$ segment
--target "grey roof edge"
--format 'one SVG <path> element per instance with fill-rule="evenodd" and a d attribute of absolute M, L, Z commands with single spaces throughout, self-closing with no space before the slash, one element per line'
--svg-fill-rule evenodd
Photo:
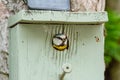
<path fill-rule="evenodd" d="M 8 25 L 9 27 L 13 26 L 18 23 L 59 23 L 63 24 L 61 23 L 66 24 L 100 24 L 108 21 L 108 16 L 106 11 L 102 12 L 74 12 L 58 11 L 49 11 L 33 10 L 23 10 L 14 15 L 9 17 L 8 21 Z"/>

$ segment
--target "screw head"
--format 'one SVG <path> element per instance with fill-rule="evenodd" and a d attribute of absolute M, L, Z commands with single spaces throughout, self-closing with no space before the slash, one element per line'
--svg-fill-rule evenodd
<path fill-rule="evenodd" d="M 64 72 L 69 73 L 72 71 L 72 67 L 71 64 L 67 63 L 65 64 L 63 64 L 62 68 Z"/>

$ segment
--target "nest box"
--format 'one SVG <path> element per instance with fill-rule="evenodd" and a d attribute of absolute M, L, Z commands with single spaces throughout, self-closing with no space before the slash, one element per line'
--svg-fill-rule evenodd
<path fill-rule="evenodd" d="M 9 49 L 9 63 L 10 75 L 9 80 L 104 80 L 104 72 L 105 68 L 104 61 L 104 27 L 103 23 L 107 21 L 108 20 L 107 13 L 105 12 L 75 12 L 53 11 L 40 11 L 33 10 L 29 11 L 21 11 L 15 15 L 10 17 L 9 20 L 9 31 L 10 29 L 9 36 L 10 34 L 9 41 L 10 42 Z"/>

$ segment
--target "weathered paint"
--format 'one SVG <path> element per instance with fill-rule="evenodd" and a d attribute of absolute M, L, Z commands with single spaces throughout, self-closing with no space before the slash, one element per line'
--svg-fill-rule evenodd
<path fill-rule="evenodd" d="M 103 32 L 104 26 L 101 24 L 108 20 L 106 12 L 84 12 L 74 13 L 70 12 L 50 11 L 38 11 L 32 10 L 34 11 L 22 11 L 15 15 L 10 18 L 9 18 L 10 36 L 10 41 L 9 50 L 10 54 L 9 58 L 10 80 L 75 80 L 104 80 L 104 71 L 105 67 L 104 62 L 104 30 Z M 59 51 L 53 48 L 52 43 L 52 39 L 55 34 L 60 34 L 62 33 L 66 35 L 69 41 L 69 48 L 62 51 Z"/>
<path fill-rule="evenodd" d="M 104 71 L 105 67 L 104 62 L 104 41 L 103 26 L 101 25 L 77 25 L 71 24 L 73 25 L 65 24 L 64 25 L 58 24 L 19 24 L 14 27 L 10 29 L 10 64 L 9 62 L 10 70 L 10 80 L 104 80 Z M 59 34 L 57 33 L 63 33 L 67 35 L 69 40 L 69 45 L 70 43 L 69 49 L 64 51 L 59 51 L 55 50 L 52 46 L 52 38 L 55 34 Z M 63 72 L 62 66 L 67 63 L 70 64 L 72 69 L 71 72 L 64 75 Z M 95 39 L 99 37 L 99 41 Z M 64 76 L 64 78 L 62 78 L 62 73 Z"/>
<path fill-rule="evenodd" d="M 21 22 L 26 23 L 54 23 L 69 24 L 100 24 L 105 22 L 108 21 L 107 13 L 105 12 L 74 12 L 58 11 L 47 11 L 31 10 L 26 10 L 28 11 L 22 10 L 24 11 L 21 11 L 15 15 L 10 17 L 9 20 L 9 27 L 13 26 L 18 23 L 23 23 Z"/>
<path fill-rule="evenodd" d="M 14 29 L 13 27 L 10 31 L 9 29 L 9 54 L 10 52 L 8 60 L 9 62 L 9 67 L 8 65 L 9 69 L 9 80 L 19 80 L 18 77 L 19 73 L 18 75 L 18 69 L 19 71 L 18 66 L 19 66 L 18 59 L 18 45 L 17 47 L 18 43 L 18 31 L 16 26 Z"/>

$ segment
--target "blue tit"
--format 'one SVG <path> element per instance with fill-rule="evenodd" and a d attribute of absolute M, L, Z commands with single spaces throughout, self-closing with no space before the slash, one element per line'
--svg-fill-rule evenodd
<path fill-rule="evenodd" d="M 57 35 L 53 36 L 52 43 L 53 47 L 57 50 L 62 51 L 66 49 L 68 49 L 69 45 L 69 41 L 66 35 L 62 34 L 55 34 Z"/>

